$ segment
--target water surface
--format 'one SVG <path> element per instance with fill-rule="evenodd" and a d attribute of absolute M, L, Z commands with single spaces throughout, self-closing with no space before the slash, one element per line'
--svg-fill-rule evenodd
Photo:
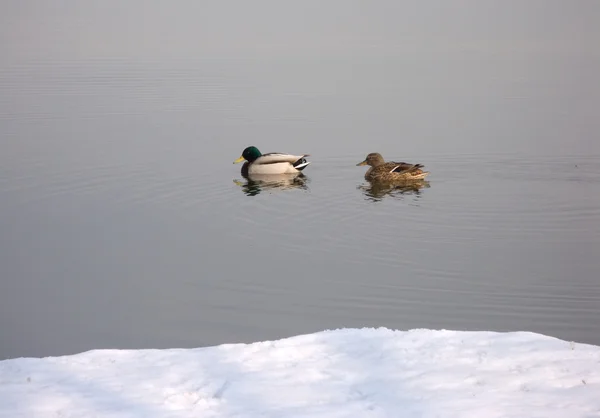
<path fill-rule="evenodd" d="M 0 358 L 57 355 L 97 348 L 143 348 L 190 347 L 271 339 L 337 327 L 439 328 L 501 331 L 528 330 L 600 345 L 600 151 L 598 143 L 600 99 L 598 29 L 584 3 L 496 3 L 496 7 L 475 3 L 460 10 L 384 2 L 378 5 L 313 8 L 312 3 L 290 9 L 270 3 L 238 11 L 190 2 L 167 7 L 154 2 L 124 6 L 117 14 L 90 2 L 50 12 L 43 2 L 31 2 L 28 8 L 3 3 L 0 84 Z M 277 186 L 247 182 L 231 162 L 251 143 L 266 152 L 310 153 L 312 162 L 302 178 Z M 423 163 L 431 173 L 428 186 L 418 190 L 380 190 L 364 181 L 365 168 L 354 166 L 375 150 L 389 159 Z M 143 9 L 145 19 L 134 18 Z"/>

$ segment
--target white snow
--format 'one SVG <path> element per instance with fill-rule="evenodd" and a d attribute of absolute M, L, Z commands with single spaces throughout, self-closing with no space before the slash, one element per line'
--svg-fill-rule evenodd
<path fill-rule="evenodd" d="M 62 357 L 10 359 L 0 362 L 0 417 L 11 417 L 349 417 L 600 417 L 600 347 L 564 341 L 543 335 L 525 332 L 503 333 L 421 330 L 397 331 L 381 328 L 327 331 L 270 342 L 224 345 L 209 348 L 153 350 L 98 350 Z"/>

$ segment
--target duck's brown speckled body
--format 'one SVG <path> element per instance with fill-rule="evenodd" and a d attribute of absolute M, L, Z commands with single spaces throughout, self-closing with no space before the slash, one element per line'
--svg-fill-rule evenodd
<path fill-rule="evenodd" d="M 363 162 L 356 165 L 359 166 L 369 165 L 370 167 L 365 174 L 365 179 L 372 181 L 397 182 L 402 182 L 422 180 L 430 173 L 423 170 L 424 166 L 421 164 L 414 164 L 402 162 L 385 162 L 380 153 L 370 153 Z"/>

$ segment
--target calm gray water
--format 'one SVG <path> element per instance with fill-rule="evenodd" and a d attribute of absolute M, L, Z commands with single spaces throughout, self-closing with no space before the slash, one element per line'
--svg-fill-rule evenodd
<path fill-rule="evenodd" d="M 595 2 L 401 2 L 301 2 L 238 2 L 227 5 L 196 2 L 140 2 L 78 2 L 6 1 L 0 9 L 0 358 L 69 354 L 95 348 L 147 348 L 190 347 L 271 339 L 339 327 L 443 328 L 463 330 L 530 331 L 600 345 L 600 48 L 599 4 Z M 232 162 L 248 144 L 263 150 L 312 154 L 305 178 L 280 187 L 247 183 Z M 429 187 L 416 191 L 387 191 L 370 188 L 358 163 L 375 150 L 389 159 L 423 163 L 431 173 Z"/>

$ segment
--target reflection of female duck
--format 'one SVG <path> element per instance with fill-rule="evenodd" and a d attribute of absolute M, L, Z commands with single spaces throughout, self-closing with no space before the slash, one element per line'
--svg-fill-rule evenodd
<path fill-rule="evenodd" d="M 401 182 L 420 180 L 424 179 L 429 173 L 421 169 L 425 166 L 418 164 L 412 164 L 401 162 L 385 162 L 380 153 L 370 153 L 363 162 L 356 164 L 359 166 L 369 165 L 370 167 L 365 174 L 365 179 L 372 181 Z"/>
<path fill-rule="evenodd" d="M 243 177 L 252 174 L 286 174 L 299 173 L 310 164 L 305 158 L 308 154 L 298 156 L 282 153 L 274 153 L 262 154 L 255 146 L 250 146 L 245 149 L 242 154 L 243 155 L 233 162 L 238 163 L 246 160 L 241 170 Z"/>
<path fill-rule="evenodd" d="M 251 174 L 244 176 L 247 180 L 245 183 L 240 181 L 234 180 L 235 184 L 242 186 L 244 193 L 250 196 L 254 196 L 258 194 L 262 191 L 272 191 L 278 190 L 301 189 L 306 190 L 309 188 L 306 184 L 307 179 L 302 173 L 297 174 L 264 175 L 256 174 Z"/>
<path fill-rule="evenodd" d="M 429 182 L 424 180 L 417 180 L 415 181 L 406 182 L 402 184 L 376 181 L 371 181 L 366 185 L 360 185 L 359 187 L 368 198 L 374 200 L 380 200 L 387 196 L 402 198 L 407 195 L 420 195 L 421 189 L 430 187 Z"/>

